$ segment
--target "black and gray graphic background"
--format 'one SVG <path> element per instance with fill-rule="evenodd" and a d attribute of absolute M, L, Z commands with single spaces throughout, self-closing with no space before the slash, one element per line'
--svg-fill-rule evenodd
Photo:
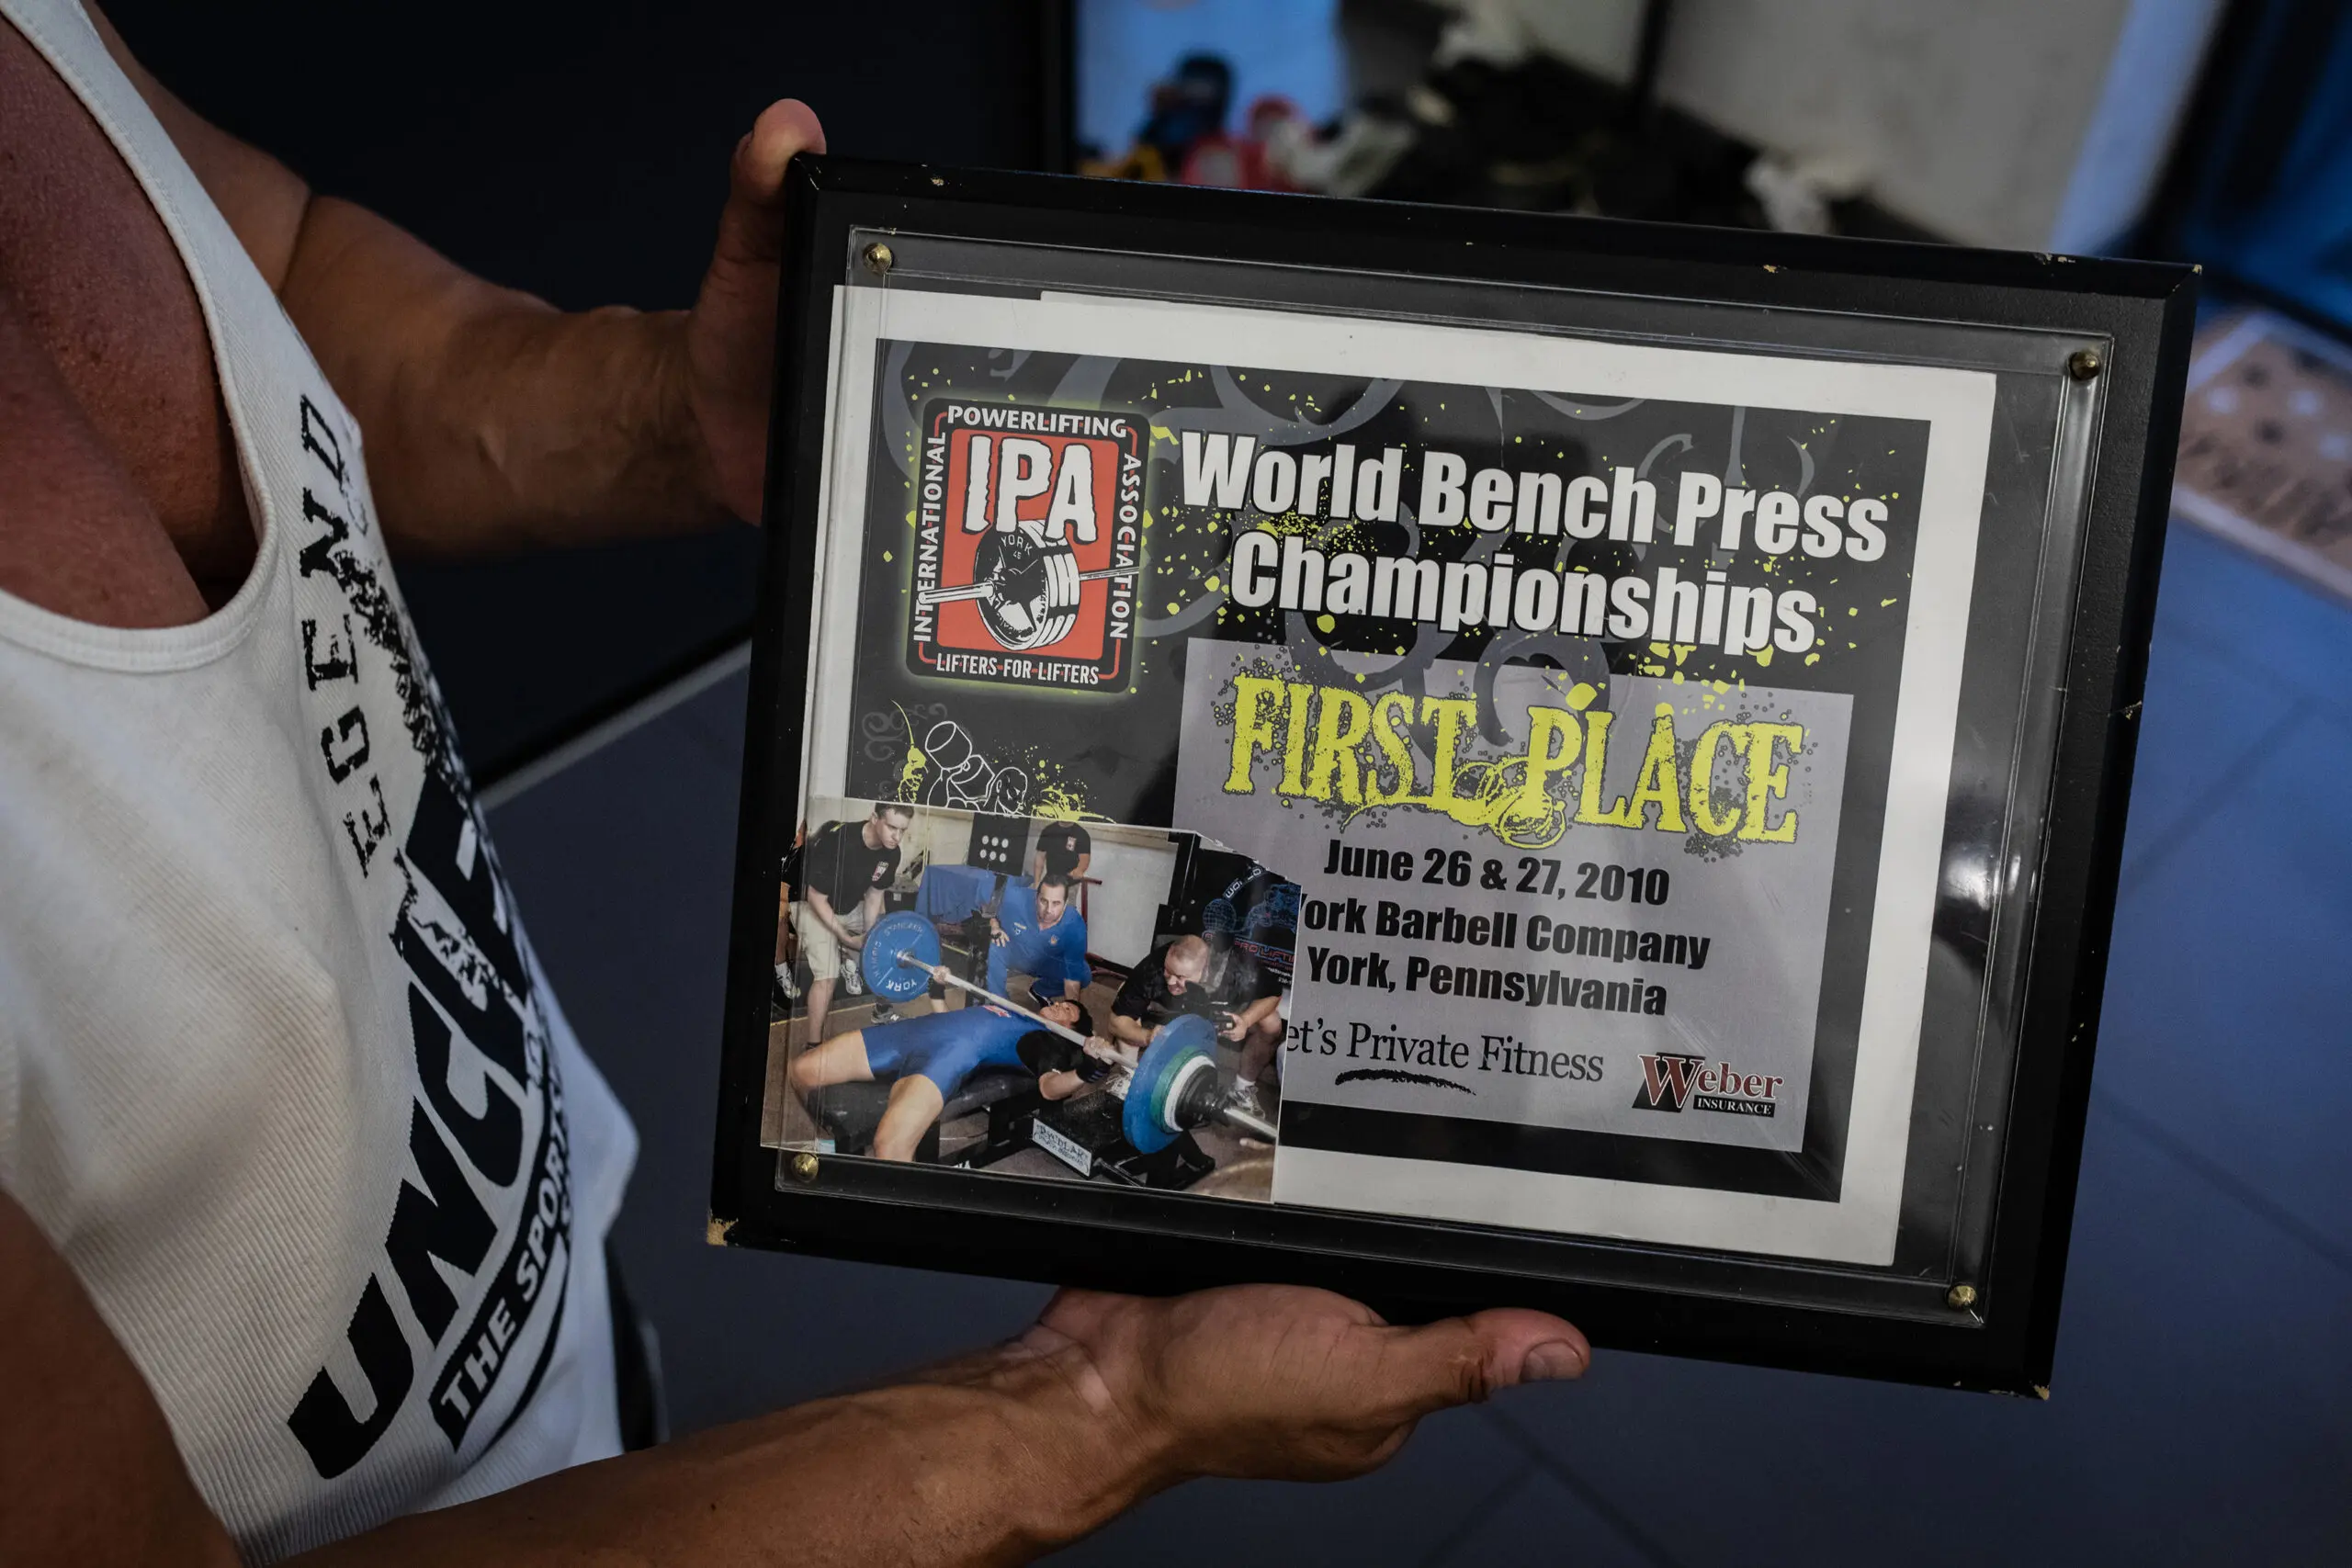
<path fill-rule="evenodd" d="M 1847 806 L 1876 830 L 1901 661 L 1928 429 L 1922 422 L 1657 400 L 1597 401 L 1544 392 L 888 341 L 880 345 L 847 784 L 851 795 L 922 800 L 941 793 L 922 741 L 935 732 L 989 765 L 992 807 L 1169 826 L 1173 810 L 1185 641 L 1194 637 L 1284 646 L 1300 671 L 1328 666 L 1369 698 L 1394 689 L 1422 695 L 1433 660 L 1474 660 L 1485 684 L 1511 664 L 1572 671 L 1589 680 L 1610 707 L 1609 674 L 1767 682 L 1776 688 L 1845 692 L 1854 698 L 1855 750 Z M 941 395 L 1037 408 L 1136 412 L 1151 429 L 1135 688 L 1124 696 L 1027 690 L 910 675 L 895 656 L 910 610 L 921 406 Z M 1295 528 L 1309 547 L 1473 561 L 1507 550 L 1527 567 L 1577 567 L 1612 575 L 1675 567 L 1687 581 L 1720 567 L 1731 584 L 1813 592 L 1821 638 L 1810 655 L 1731 658 L 1703 647 L 1676 655 L 1648 643 L 1480 628 L 1456 633 L 1382 619 L 1241 609 L 1228 601 L 1232 541 L 1262 521 Z M 1657 487 L 1660 543 L 1544 539 L 1457 526 L 1421 532 L 1414 516 L 1421 452 L 1432 447 L 1460 455 L 1471 467 L 1554 470 L 1565 479 L 1629 466 Z M 1180 436 L 1188 431 L 1244 435 L 1301 456 L 1351 443 L 1361 458 L 1398 445 L 1406 449 L 1402 502 L 1396 523 L 1270 518 L 1181 505 Z M 1736 486 L 1883 500 L 1889 547 L 1876 562 L 1709 550 L 1715 530 L 1703 524 L 1692 547 L 1673 546 L 1668 533 L 1679 475 L 1703 470 Z"/>

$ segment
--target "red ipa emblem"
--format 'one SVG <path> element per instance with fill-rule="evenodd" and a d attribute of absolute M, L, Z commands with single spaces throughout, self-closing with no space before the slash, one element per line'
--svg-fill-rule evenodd
<path fill-rule="evenodd" d="M 926 406 L 918 481 L 917 541 L 908 639 L 909 667 L 918 673 L 1083 691 L 1124 691 L 1129 683 L 1142 542 L 1143 430 L 1132 414 L 937 400 Z"/>

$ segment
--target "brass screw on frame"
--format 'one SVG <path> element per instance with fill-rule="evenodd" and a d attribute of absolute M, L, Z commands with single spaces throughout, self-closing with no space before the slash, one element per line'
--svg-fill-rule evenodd
<path fill-rule="evenodd" d="M 2076 381 L 2086 381 L 2098 376 L 2103 367 L 2101 356 L 2097 351 L 2086 348 L 2075 351 L 2067 361 L 2068 373 Z"/>
<path fill-rule="evenodd" d="M 890 270 L 894 261 L 894 256 L 889 245 L 876 242 L 867 245 L 863 252 L 863 258 L 867 269 L 877 276 L 885 275 Z"/>
<path fill-rule="evenodd" d="M 794 1156 L 790 1163 L 790 1171 L 793 1178 L 803 1184 L 813 1184 L 819 1176 L 820 1163 L 816 1155 L 803 1151 Z"/>
<path fill-rule="evenodd" d="M 1977 1298 L 1977 1292 L 1973 1286 L 1965 1282 L 1953 1285 L 1947 1293 L 1947 1304 L 1955 1310 L 1966 1310 L 1973 1305 Z M 811 1159 L 812 1168 L 815 1162 Z"/>

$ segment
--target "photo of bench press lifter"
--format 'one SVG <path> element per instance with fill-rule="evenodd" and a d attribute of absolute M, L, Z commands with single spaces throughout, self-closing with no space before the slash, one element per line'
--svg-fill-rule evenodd
<path fill-rule="evenodd" d="M 763 1132 L 769 1147 L 1264 1200 L 1270 1190 L 1295 886 L 1253 863 L 1158 829 L 996 816 L 928 806 L 818 798 L 785 865 Z"/>

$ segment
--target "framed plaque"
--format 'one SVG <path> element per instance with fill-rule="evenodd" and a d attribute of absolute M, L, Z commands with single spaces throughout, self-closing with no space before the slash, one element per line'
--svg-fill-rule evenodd
<path fill-rule="evenodd" d="M 1558 1309 L 1604 1344 L 2017 1393 L 2048 1384 L 2192 306 L 2183 267 L 872 164 L 823 156 L 794 164 L 711 1211 L 723 1241 L 1147 1292 L 1258 1280 L 1328 1285 L 1399 1319 L 1506 1303 Z"/>

